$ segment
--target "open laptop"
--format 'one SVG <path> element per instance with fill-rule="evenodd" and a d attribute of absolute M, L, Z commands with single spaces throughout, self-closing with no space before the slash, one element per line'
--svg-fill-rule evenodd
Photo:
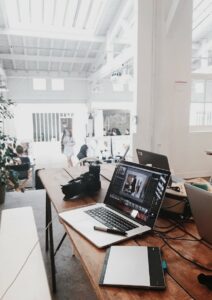
<path fill-rule="evenodd" d="M 169 171 L 141 165 L 126 161 L 123 161 L 117 165 L 115 170 L 103 203 L 87 206 L 58 214 L 63 220 L 99 248 L 105 247 L 110 245 L 143 233 L 152 229 L 154 225 L 158 215 L 170 175 Z M 105 229 L 108 228 L 126 232 L 126 235 L 115 234 L 94 230 L 94 225 Z"/>
<path fill-rule="evenodd" d="M 167 156 L 160 154 L 147 151 L 146 150 L 136 149 L 138 159 L 139 163 L 140 164 L 152 166 L 156 168 L 164 169 L 166 170 L 170 170 L 169 164 Z M 168 186 L 170 186 L 172 185 L 172 181 L 171 176 L 169 180 Z"/>
<path fill-rule="evenodd" d="M 192 185 L 187 183 L 184 183 L 190 205 L 193 217 L 197 227 L 199 234 L 203 239 L 211 244 L 212 244 L 212 229 L 211 225 L 212 215 L 212 192 L 210 192 Z"/>

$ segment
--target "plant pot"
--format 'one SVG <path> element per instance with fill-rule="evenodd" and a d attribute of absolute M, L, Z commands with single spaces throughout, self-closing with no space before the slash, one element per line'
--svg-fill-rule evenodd
<path fill-rule="evenodd" d="M 5 193 L 6 189 L 5 185 L 0 185 L 0 204 L 3 204 L 5 201 Z"/>

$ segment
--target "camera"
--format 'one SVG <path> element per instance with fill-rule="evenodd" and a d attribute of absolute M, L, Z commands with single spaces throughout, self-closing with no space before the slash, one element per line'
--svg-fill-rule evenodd
<path fill-rule="evenodd" d="M 98 191 L 101 187 L 100 174 L 100 166 L 95 164 L 90 164 L 89 167 L 89 171 L 80 175 L 80 176 L 70 181 L 65 185 L 62 186 L 62 191 L 65 195 L 64 200 L 67 200 L 81 194 L 91 195 Z"/>

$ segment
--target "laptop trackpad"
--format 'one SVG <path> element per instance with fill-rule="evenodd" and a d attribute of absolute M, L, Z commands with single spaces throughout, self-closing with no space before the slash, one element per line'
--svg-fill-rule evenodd
<path fill-rule="evenodd" d="M 106 227 L 97 221 L 93 220 L 89 220 L 89 216 L 86 220 L 79 222 L 78 220 L 78 224 L 74 224 L 72 223 L 74 228 L 87 238 L 96 244 L 100 247 L 106 243 L 113 243 L 126 238 L 127 237 L 111 234 L 106 232 L 98 231 L 94 230 L 94 226 L 97 226 Z"/>

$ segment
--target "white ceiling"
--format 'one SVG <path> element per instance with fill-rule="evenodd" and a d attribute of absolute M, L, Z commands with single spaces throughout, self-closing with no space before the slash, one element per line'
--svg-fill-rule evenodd
<path fill-rule="evenodd" d="M 126 62 L 132 58 L 133 53 L 131 45 L 132 43 L 132 34 L 134 23 L 133 0 L 0 0 L 0 59 L 1 65 L 7 76 L 50 76 L 95 79 L 99 76 L 101 77 L 101 69 L 107 65 L 107 72 L 112 72 L 112 66 L 117 66 L 116 61 L 120 64 Z"/>

